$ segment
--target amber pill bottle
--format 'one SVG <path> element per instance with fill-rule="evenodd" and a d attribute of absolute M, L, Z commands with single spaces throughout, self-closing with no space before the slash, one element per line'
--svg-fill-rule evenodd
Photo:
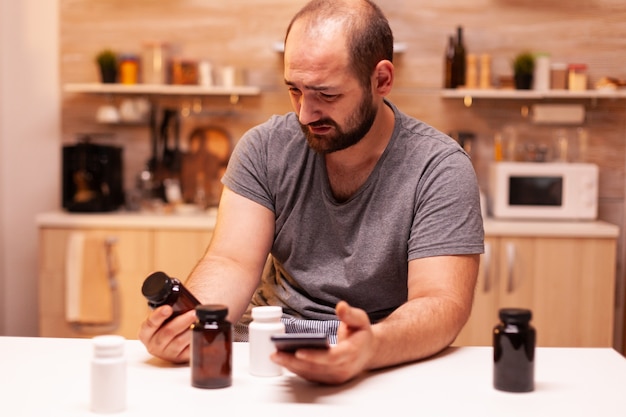
<path fill-rule="evenodd" d="M 158 271 L 148 276 L 145 280 L 142 286 L 142 293 L 148 301 L 148 305 L 153 309 L 167 304 L 173 307 L 173 312 L 171 316 L 168 320 L 170 320 L 177 316 L 193 309 L 200 303 L 192 293 L 177 279 L 169 276 L 163 272 Z"/>
<path fill-rule="evenodd" d="M 193 325 L 191 351 L 191 378 L 192 386 L 199 388 L 207 388 L 211 389 L 229 387 L 232 383 L 232 324 L 226 320 L 228 309 L 225 305 L 214 304 L 212 305 L 201 305 L 196 307 L 197 322 Z"/>
<path fill-rule="evenodd" d="M 529 392 L 534 390 L 534 374 L 536 331 L 530 323 L 533 314 L 529 309 L 507 308 L 499 310 L 500 323 L 493 328 L 493 351 L 494 369 L 493 380 L 494 388 L 502 391 L 515 392 Z"/>

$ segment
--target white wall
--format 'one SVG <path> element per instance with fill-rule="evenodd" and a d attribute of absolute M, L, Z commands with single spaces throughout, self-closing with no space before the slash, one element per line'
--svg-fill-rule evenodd
<path fill-rule="evenodd" d="M 38 308 L 37 273 L 38 240 L 35 220 L 37 213 L 57 209 L 60 201 L 60 118 L 58 8 L 58 0 L 0 0 L 0 335 L 33 336 L 38 332 Z"/>

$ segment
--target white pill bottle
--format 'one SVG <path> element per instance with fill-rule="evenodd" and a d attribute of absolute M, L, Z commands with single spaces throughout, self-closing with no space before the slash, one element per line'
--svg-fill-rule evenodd
<path fill-rule="evenodd" d="M 277 376 L 282 374 L 282 367 L 270 360 L 270 356 L 276 349 L 271 339 L 272 335 L 285 333 L 285 329 L 284 325 L 281 321 L 282 313 L 282 308 L 278 306 L 261 306 L 252 308 L 252 317 L 253 321 L 249 324 L 249 339 L 250 359 L 249 370 L 252 375 L 259 376 Z"/>

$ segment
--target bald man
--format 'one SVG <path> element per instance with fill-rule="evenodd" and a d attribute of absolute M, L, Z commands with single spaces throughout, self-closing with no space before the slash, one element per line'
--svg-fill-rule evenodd
<path fill-rule="evenodd" d="M 285 36 L 284 77 L 294 111 L 271 119 L 247 132 L 238 142 L 225 173 L 215 232 L 205 255 L 195 267 L 186 284 L 201 302 L 227 304 L 237 340 L 246 341 L 252 306 L 281 305 L 287 332 L 326 332 L 333 345 L 326 351 L 301 349 L 294 353 L 276 352 L 271 359 L 307 380 L 331 384 L 345 383 L 365 371 L 422 359 L 441 351 L 453 341 L 469 317 L 484 239 L 477 180 L 468 156 L 455 141 L 430 126 L 401 112 L 387 99 L 394 82 L 393 35 L 387 20 L 377 5 L 367 0 L 312 0 L 293 17 Z M 174 362 L 188 362 L 194 311 L 164 323 L 172 311 L 168 305 L 154 310 L 140 327 L 139 338 L 153 355 Z"/>

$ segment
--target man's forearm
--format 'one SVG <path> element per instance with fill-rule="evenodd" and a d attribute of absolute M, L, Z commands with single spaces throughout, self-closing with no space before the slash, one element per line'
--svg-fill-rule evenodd
<path fill-rule="evenodd" d="M 372 358 L 369 368 L 374 369 L 422 359 L 436 354 L 453 342 L 467 320 L 469 313 L 468 309 L 449 299 L 444 299 L 437 297 L 425 297 L 410 301 L 399 308 L 386 319 L 373 326 L 373 330 L 375 337 L 375 352 Z"/>
<path fill-rule="evenodd" d="M 195 296 L 204 304 L 226 304 L 229 309 L 228 319 L 234 323 L 238 321 L 246 310 L 253 293 L 258 284 L 258 278 L 250 277 L 250 272 L 245 270 L 242 266 L 233 260 L 208 256 L 204 256 L 195 267 L 188 280 L 186 285 Z"/>

